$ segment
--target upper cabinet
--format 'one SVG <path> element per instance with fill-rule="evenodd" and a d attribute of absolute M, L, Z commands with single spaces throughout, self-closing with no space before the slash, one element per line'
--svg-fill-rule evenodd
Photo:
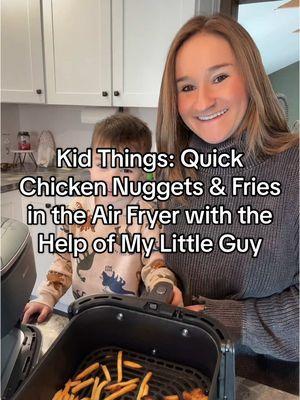
<path fill-rule="evenodd" d="M 180 27 L 190 18 L 195 15 L 195 0 L 42 0 L 43 14 L 46 96 L 46 103 L 51 104 L 102 106 L 157 107 L 160 87 L 167 52 L 173 38 Z M 42 64 L 42 47 L 40 9 L 38 0 L 19 1 L 15 0 L 2 0 L 4 27 L 5 35 L 1 38 L 5 61 L 2 73 L 7 86 L 18 88 L 15 93 L 15 100 L 8 100 L 8 96 L 3 96 L 3 101 L 34 102 L 44 101 L 42 85 L 36 86 L 30 64 L 36 67 L 37 61 L 33 62 L 34 57 L 38 52 L 41 71 L 40 79 L 43 75 Z M 21 98 L 22 87 L 31 77 L 32 95 L 37 96 L 36 90 L 41 88 L 42 94 L 37 99 Z M 33 42 L 39 42 L 39 52 L 32 50 Z"/>
<path fill-rule="evenodd" d="M 111 0 L 43 0 L 43 7 L 45 59 L 47 90 L 47 103 L 54 104 L 111 106 Z"/>
<path fill-rule="evenodd" d="M 112 44 L 113 64 L 113 106 L 120 106 L 157 107 L 158 99 L 164 66 L 168 50 L 176 33 L 185 22 L 195 15 L 195 0 L 112 0 L 112 34 L 113 40 Z"/>
<path fill-rule="evenodd" d="M 4 102 L 31 103 L 44 103 L 45 99 L 43 65 L 42 40 L 41 9 L 39 0 L 1 0 L 1 82 L 2 94 L 1 99 Z"/>

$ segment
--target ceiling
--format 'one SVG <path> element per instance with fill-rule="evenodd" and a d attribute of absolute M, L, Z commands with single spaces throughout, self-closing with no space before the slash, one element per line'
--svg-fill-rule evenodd
<path fill-rule="evenodd" d="M 281 0 L 279 1 L 264 1 L 257 3 L 245 4 L 239 5 L 238 20 L 247 30 L 253 38 L 261 53 L 265 68 L 268 74 L 270 74 L 295 62 L 299 61 L 299 33 L 292 33 L 299 28 L 299 8 L 277 8 L 289 2 L 286 0 Z"/>

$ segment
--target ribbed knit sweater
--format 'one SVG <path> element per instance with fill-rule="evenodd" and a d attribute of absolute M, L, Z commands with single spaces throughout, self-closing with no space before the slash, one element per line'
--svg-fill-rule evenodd
<path fill-rule="evenodd" d="M 240 346 L 250 348 L 256 353 L 272 356 L 279 359 L 294 361 L 298 359 L 298 316 L 299 312 L 298 293 L 299 289 L 298 282 L 299 273 L 298 269 L 299 189 L 298 148 L 292 148 L 275 156 L 256 158 L 245 155 L 242 160 L 245 168 L 200 168 L 197 179 L 203 181 L 205 189 L 210 186 L 210 181 L 213 176 L 220 176 L 229 196 L 213 197 L 207 189 L 202 196 L 190 197 L 187 205 L 169 202 L 168 208 L 179 209 L 201 209 L 208 205 L 222 205 L 232 211 L 233 220 L 231 225 L 196 224 L 188 226 L 182 212 L 176 226 L 170 225 L 165 228 L 169 240 L 173 232 L 186 235 L 197 233 L 210 238 L 216 243 L 222 234 L 231 233 L 240 238 L 264 238 L 257 258 L 252 257 L 252 252 L 240 253 L 236 252 L 224 253 L 216 246 L 211 253 L 174 253 L 165 255 L 167 264 L 181 280 L 187 303 L 191 304 L 193 299 L 204 300 L 206 304 L 206 314 L 220 321 L 227 329 Z M 280 181 L 282 191 L 279 196 L 230 196 L 233 176 L 245 177 L 248 181 L 255 176 L 257 181 Z M 268 225 L 241 225 L 235 212 L 241 205 L 250 205 L 257 210 L 269 209 L 273 212 L 274 222 Z M 211 152 L 213 148 L 217 148 L 219 153 L 228 153 L 234 148 L 239 152 L 245 152 L 244 140 L 237 142 L 231 138 L 218 145 L 210 145 L 193 135 L 189 147 L 203 153 Z"/>

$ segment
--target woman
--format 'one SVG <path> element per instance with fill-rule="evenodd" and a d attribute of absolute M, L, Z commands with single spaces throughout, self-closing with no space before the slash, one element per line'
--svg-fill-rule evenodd
<path fill-rule="evenodd" d="M 202 237 L 212 238 L 215 244 L 224 233 L 229 233 L 238 238 L 251 238 L 257 243 L 262 238 L 262 243 L 256 258 L 251 251 L 225 253 L 216 245 L 211 253 L 182 253 L 166 254 L 167 263 L 181 280 L 184 292 L 191 309 L 197 311 L 203 310 L 201 303 L 205 302 L 205 314 L 220 320 L 237 342 L 237 348 L 257 354 L 263 354 L 283 360 L 295 361 L 298 357 L 298 149 L 298 137 L 290 133 L 282 111 L 264 69 L 259 52 L 249 34 L 236 22 L 228 17 L 218 15 L 210 17 L 198 16 L 187 22 L 177 34 L 169 50 L 162 82 L 159 104 L 157 130 L 157 143 L 159 152 L 173 153 L 179 159 L 181 151 L 189 147 L 206 154 L 216 148 L 219 153 L 230 153 L 233 148 L 243 153 L 243 167 L 229 168 L 202 168 L 194 174 L 194 178 L 203 181 L 205 189 L 210 187 L 212 177 L 220 176 L 227 195 L 212 196 L 207 189 L 201 197 L 190 197 L 180 202 L 171 200 L 168 207 L 187 209 L 203 209 L 205 205 L 222 206 L 232 211 L 232 221 L 224 224 L 214 224 L 188 225 L 183 216 L 177 225 L 167 227 L 166 232 L 169 239 L 173 232 L 186 235 L 200 233 Z M 257 223 L 243 224 L 238 218 L 237 209 L 243 205 L 259 211 L 267 209 L 273 213 L 273 222 L 269 224 Z M 191 174 L 191 170 L 177 164 L 175 168 L 161 171 L 161 179 L 182 180 Z M 281 195 L 258 194 L 255 185 L 262 181 L 280 181 Z M 232 196 L 234 176 L 243 177 L 254 190 L 245 196 L 240 189 Z"/>

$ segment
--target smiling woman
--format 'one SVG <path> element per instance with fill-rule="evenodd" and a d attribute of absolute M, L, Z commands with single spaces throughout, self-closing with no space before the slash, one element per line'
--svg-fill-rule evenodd
<path fill-rule="evenodd" d="M 247 130 L 248 134 L 245 138 L 247 150 L 258 156 L 279 153 L 298 144 L 298 136 L 291 136 L 284 114 L 264 69 L 260 53 L 248 32 L 238 23 L 226 16 L 214 16 L 209 18 L 200 16 L 192 19 L 179 30 L 173 41 L 168 54 L 162 81 L 159 103 L 157 125 L 157 145 L 160 152 L 172 153 L 178 157 L 181 150 L 187 147 L 192 131 L 208 143 L 219 143 L 232 136 L 239 138 Z M 164 177 L 171 180 L 182 179 L 187 172 L 179 164 L 177 168 L 163 170 Z"/>
<path fill-rule="evenodd" d="M 178 111 L 185 124 L 202 139 L 209 143 L 219 143 L 227 139 L 237 130 L 246 111 L 249 99 L 245 83 L 232 49 L 227 41 L 220 36 L 211 34 L 199 33 L 183 44 L 177 53 L 175 71 L 178 96 Z"/>
<path fill-rule="evenodd" d="M 170 210 L 183 209 L 196 212 L 207 207 L 223 207 L 231 212 L 232 219 L 221 224 L 213 223 L 204 224 L 188 223 L 184 216 L 179 217 L 177 225 L 164 227 L 167 239 L 170 243 L 174 236 L 211 238 L 215 246 L 209 253 L 175 251 L 166 254 L 166 262 L 175 273 L 182 284 L 185 304 L 191 310 L 202 311 L 205 303 L 205 314 L 218 320 L 227 328 L 236 344 L 238 368 L 241 357 L 248 356 L 246 366 L 252 356 L 256 360 L 251 369 L 256 369 L 255 379 L 261 379 L 261 373 L 256 373 L 264 360 L 298 361 L 298 235 L 299 171 L 298 136 L 290 133 L 284 115 L 264 69 L 258 49 L 250 36 L 243 27 L 229 17 L 217 15 L 209 17 L 199 16 L 187 22 L 179 31 L 172 42 L 166 63 L 161 88 L 157 127 L 157 150 L 176 154 L 177 161 L 184 152 L 202 153 L 204 157 L 214 152 L 228 156 L 234 151 L 243 155 L 242 163 L 230 168 L 222 166 L 201 166 L 194 172 L 184 162 L 171 169 L 163 168 L 159 178 L 174 181 L 181 181 L 192 174 L 194 181 L 202 180 L 204 189 L 201 197 L 193 195 L 185 199 L 171 199 L 161 207 Z M 289 391 L 289 371 L 295 371 L 295 364 L 283 367 L 285 387 Z M 214 192 L 210 190 L 217 179 L 223 191 Z M 268 212 L 267 221 L 252 219 L 262 217 L 264 212 Z M 253 251 L 249 252 L 250 244 Z"/>

